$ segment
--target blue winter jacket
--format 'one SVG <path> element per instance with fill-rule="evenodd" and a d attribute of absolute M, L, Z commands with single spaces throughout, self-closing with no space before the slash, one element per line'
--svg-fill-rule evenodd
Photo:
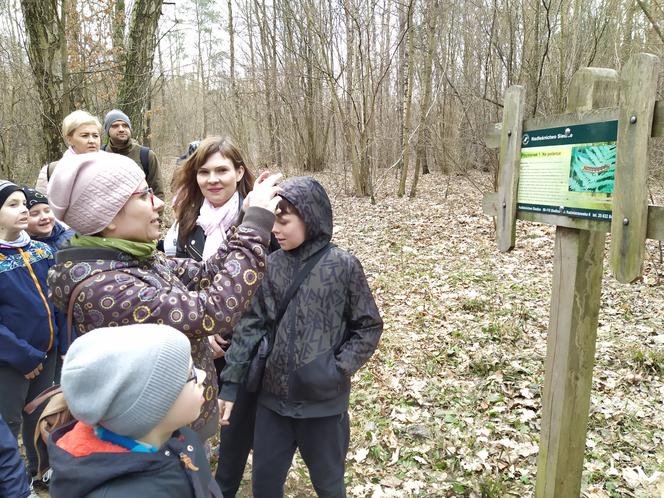
<path fill-rule="evenodd" d="M 0 415 L 0 496 L 4 497 L 21 498 L 28 497 L 30 493 L 29 488 L 28 477 L 22 460 L 20 456 L 16 439 L 7 425 Z"/>
<path fill-rule="evenodd" d="M 68 241 L 75 235 L 74 229 L 68 228 L 56 221 L 53 229 L 50 235 L 46 237 L 32 237 L 33 240 L 44 242 L 49 245 L 54 253 L 66 246 Z"/>
<path fill-rule="evenodd" d="M 47 275 L 49 269 L 54 263 L 53 253 L 49 245 L 36 241 L 32 241 L 22 248 L 0 247 L 0 365 L 9 365 L 23 374 L 31 372 L 43 361 L 49 352 L 55 354 L 56 348 L 60 343 L 60 354 L 64 354 L 67 348 L 62 316 L 55 309 L 48 299 Z"/>

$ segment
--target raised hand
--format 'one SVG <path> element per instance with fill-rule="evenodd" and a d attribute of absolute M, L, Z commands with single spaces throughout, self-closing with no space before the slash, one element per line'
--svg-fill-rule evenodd
<path fill-rule="evenodd" d="M 245 201 L 248 207 L 254 206 L 266 209 L 274 213 L 281 199 L 278 194 L 282 191 L 277 183 L 283 176 L 281 173 L 271 174 L 267 170 L 259 176 L 254 184 L 254 188 Z"/>

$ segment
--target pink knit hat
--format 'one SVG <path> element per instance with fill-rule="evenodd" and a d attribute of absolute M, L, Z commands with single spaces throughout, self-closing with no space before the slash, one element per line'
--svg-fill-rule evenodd
<path fill-rule="evenodd" d="M 84 236 L 98 233 L 108 226 L 145 178 L 144 172 L 132 159 L 121 155 L 100 151 L 83 154 L 65 154 L 58 164 L 49 182 L 47 194 L 50 206 L 56 217 Z"/>

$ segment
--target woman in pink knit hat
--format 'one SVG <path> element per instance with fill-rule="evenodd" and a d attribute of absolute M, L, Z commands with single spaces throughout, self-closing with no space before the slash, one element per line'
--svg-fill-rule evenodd
<path fill-rule="evenodd" d="M 193 425 L 203 440 L 215 433 L 218 426 L 217 381 L 207 336 L 232 330 L 261 281 L 265 270 L 266 247 L 269 243 L 279 191 L 276 183 L 281 175 L 262 174 L 256 182 L 242 223 L 206 262 L 197 262 L 190 259 L 168 259 L 155 248 L 160 233 L 159 214 L 165 204 L 148 187 L 143 171 L 131 159 L 115 154 L 98 152 L 67 157 L 60 162 L 48 188 L 49 203 L 55 215 L 79 233 L 72 240 L 71 247 L 60 251 L 49 277 L 49 293 L 56 307 L 70 313 L 75 334 L 83 334 L 97 328 L 143 323 L 167 324 L 179 330 L 190 338 L 195 366 L 207 372 L 204 407 L 199 418 Z"/>

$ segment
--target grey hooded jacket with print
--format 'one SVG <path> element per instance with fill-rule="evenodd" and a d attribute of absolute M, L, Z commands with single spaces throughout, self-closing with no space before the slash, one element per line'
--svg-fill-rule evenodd
<path fill-rule="evenodd" d="M 344 412 L 347 408 L 350 390 L 350 378 L 373 354 L 381 336 L 383 324 L 360 263 L 355 256 L 334 246 L 321 259 L 304 280 L 288 305 L 275 335 L 273 349 L 267 361 L 259 402 L 283 416 L 302 418 L 329 416 Z M 310 257 L 328 244 L 332 235 L 332 208 L 324 188 L 311 177 L 296 177 L 282 183 L 283 196 L 297 208 L 306 226 L 306 240 L 299 248 L 289 251 L 279 250 L 269 255 L 266 275 L 253 300 L 249 310 L 234 329 L 233 341 L 225 356 L 226 366 L 220 377 L 222 384 L 220 398 L 234 401 L 238 386 L 244 379 L 255 347 L 264 333 L 273 328 L 277 308 L 297 274 Z"/>

